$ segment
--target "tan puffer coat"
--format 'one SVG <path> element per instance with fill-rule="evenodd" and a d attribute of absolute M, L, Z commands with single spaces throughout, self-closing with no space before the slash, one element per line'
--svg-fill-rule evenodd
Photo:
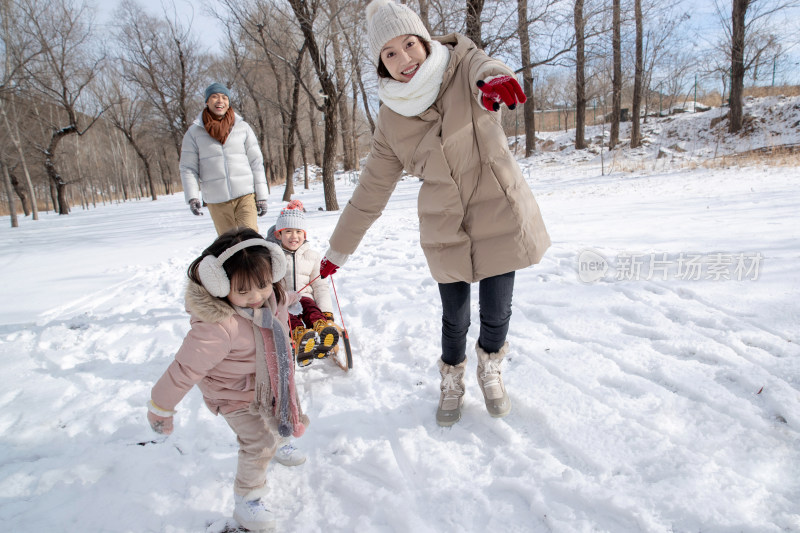
<path fill-rule="evenodd" d="M 254 399 L 256 346 L 252 322 L 236 313 L 234 309 L 224 301 L 209 294 L 204 287 L 189 280 L 186 292 L 186 309 L 191 315 L 191 327 L 173 361 L 152 389 L 151 396 L 153 403 L 164 410 L 172 410 L 196 383 L 202 393 L 206 404 L 212 412 L 226 414 L 249 406 Z M 277 306 L 274 295 L 269 298 L 268 306 L 282 324 L 287 346 L 289 345 L 287 301 Z M 274 346 L 272 338 L 265 338 L 266 347 Z M 269 336 L 270 331 L 264 331 L 265 337 Z"/>
<path fill-rule="evenodd" d="M 453 34 L 436 39 L 450 48 L 450 58 L 437 99 L 426 111 L 415 117 L 405 117 L 394 112 L 385 105 L 381 106 L 369 156 L 361 174 L 359 183 L 343 212 L 331 237 L 327 258 L 340 267 L 355 250 L 369 227 L 381 214 L 404 170 L 424 180 L 418 196 L 418 215 L 420 223 L 420 241 L 433 277 L 439 283 L 460 281 L 471 282 L 524 268 L 539 262 L 550 243 L 537 203 L 508 147 L 507 138 L 499 122 L 499 113 L 486 111 L 479 102 L 476 82 L 492 75 L 514 75 L 506 65 L 489 57 L 464 36 Z"/>

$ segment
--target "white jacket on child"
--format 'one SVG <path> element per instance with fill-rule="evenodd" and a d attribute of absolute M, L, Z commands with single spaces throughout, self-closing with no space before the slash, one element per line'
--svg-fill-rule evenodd
<path fill-rule="evenodd" d="M 333 313 L 332 303 L 328 281 L 319 277 L 321 254 L 311 247 L 310 243 L 306 240 L 296 251 L 292 252 L 282 247 L 287 261 L 287 272 L 281 283 L 286 291 L 297 291 L 302 288 L 299 292 L 300 296 L 311 297 L 323 313 Z M 266 240 L 280 244 L 280 241 L 274 236 L 275 226 L 273 225 L 267 232 Z M 306 287 L 313 278 L 317 279 Z"/>

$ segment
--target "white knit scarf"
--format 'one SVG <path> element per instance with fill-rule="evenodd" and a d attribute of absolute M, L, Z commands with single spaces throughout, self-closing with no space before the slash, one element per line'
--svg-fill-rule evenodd
<path fill-rule="evenodd" d="M 414 77 L 409 82 L 401 82 L 391 78 L 380 78 L 378 92 L 380 99 L 391 109 L 401 115 L 409 117 L 418 115 L 430 107 L 437 97 L 449 59 L 450 54 L 449 49 L 438 41 L 431 40 L 431 52 L 422 64 Z"/>

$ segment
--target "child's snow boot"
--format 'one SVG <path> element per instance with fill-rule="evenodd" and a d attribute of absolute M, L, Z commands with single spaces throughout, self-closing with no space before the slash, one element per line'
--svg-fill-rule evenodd
<path fill-rule="evenodd" d="M 451 426 L 460 420 L 461 416 L 461 407 L 463 403 L 464 389 L 464 383 L 463 379 L 466 363 L 466 359 L 457 365 L 450 365 L 445 363 L 440 359 L 438 362 L 440 373 L 442 379 L 440 387 L 441 394 L 436 416 L 437 425 L 447 427 Z"/>
<path fill-rule="evenodd" d="M 254 490 L 249 494 L 244 496 L 237 494 L 234 495 L 234 499 L 235 505 L 233 517 L 240 525 L 249 530 L 257 531 L 262 530 L 269 530 L 275 527 L 275 519 L 274 515 L 270 509 L 269 510 L 259 496 L 251 497 L 251 495 L 257 492 L 263 492 L 263 490 Z"/>
<path fill-rule="evenodd" d="M 492 417 L 498 418 L 506 416 L 511 411 L 511 404 L 502 379 L 500 367 L 503 359 L 508 350 L 508 343 L 506 342 L 497 353 L 486 353 L 476 342 L 476 350 L 478 357 L 477 378 L 484 396 L 486 408 Z"/>
<path fill-rule="evenodd" d="M 303 464 L 306 460 L 306 456 L 297 448 L 293 444 L 289 438 L 282 438 L 279 443 L 273 460 L 284 466 L 297 466 Z"/>
<path fill-rule="evenodd" d="M 309 365 L 313 360 L 315 352 L 316 338 L 316 334 L 314 330 L 307 329 L 301 326 L 297 326 L 292 333 L 292 339 L 295 345 L 297 364 L 302 367 Z"/>
<path fill-rule="evenodd" d="M 332 320 L 319 319 L 314 324 L 314 330 L 318 335 L 319 341 L 315 348 L 317 358 L 323 358 L 328 356 L 331 349 L 332 349 L 337 345 L 339 338 L 339 332 L 336 326 Z"/>

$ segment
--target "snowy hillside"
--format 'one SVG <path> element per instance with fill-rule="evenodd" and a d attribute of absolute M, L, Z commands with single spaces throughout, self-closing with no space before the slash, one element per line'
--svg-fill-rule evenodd
<path fill-rule="evenodd" d="M 800 96 L 774 96 L 761 98 L 746 98 L 744 109 L 744 126 L 742 134 L 732 136 L 727 133 L 727 108 L 694 108 L 693 103 L 663 112 L 664 118 L 649 117 L 641 123 L 642 146 L 636 149 L 625 147 L 630 137 L 630 121 L 620 124 L 620 139 L 624 143 L 611 152 L 603 154 L 606 170 L 654 170 L 679 167 L 689 168 L 721 161 L 741 161 L 742 157 L 754 153 L 775 152 L 779 154 L 800 148 Z M 565 160 L 583 162 L 594 159 L 601 154 L 600 141 L 609 138 L 609 126 L 587 126 L 585 136 L 590 149 L 576 152 L 573 147 L 575 138 L 574 129 L 567 132 L 544 132 L 536 134 L 543 152 L 532 159 L 539 161 L 550 161 L 563 164 Z M 557 157 L 552 152 L 561 152 Z"/>
<path fill-rule="evenodd" d="M 467 396 L 462 420 L 450 429 L 436 426 L 440 324 L 439 296 L 418 244 L 416 206 L 419 180 L 405 179 L 353 258 L 333 277 L 355 354 L 354 370 L 345 374 L 329 360 L 298 370 L 298 387 L 312 426 L 297 443 L 310 457 L 302 467 L 270 466 L 270 501 L 285 532 L 747 532 L 800 532 L 800 198 L 797 166 L 766 166 L 752 159 L 711 165 L 711 157 L 773 145 L 798 143 L 800 98 L 757 99 L 747 107 L 760 129 L 728 141 L 709 122 L 723 111 L 677 115 L 647 124 L 645 148 L 601 154 L 565 148 L 573 132 L 549 135 L 550 148 L 520 163 L 542 210 L 553 244 L 541 264 L 518 273 L 504 376 L 514 409 L 506 419 L 491 419 L 486 412 L 475 377 L 475 355 L 468 352 Z M 150 387 L 168 365 L 189 326 L 182 300 L 186 266 L 215 238 L 210 216 L 193 217 L 179 195 L 58 215 L 47 213 L 14 229 L 0 219 L 0 372 L 7 381 L 0 395 L 0 523 L 13 532 L 220 532 L 231 524 L 237 444 L 225 421 L 209 413 L 196 389 L 179 405 L 175 434 L 164 441 L 151 432 L 144 418 Z M 309 239 L 322 252 L 339 214 L 325 212 L 321 185 L 295 195 L 306 205 Z M 262 230 L 274 223 L 283 190 L 273 189 Z M 342 178 L 337 184 L 340 206 L 345 204 L 354 186 Z M 470 346 L 476 339 L 477 305 L 474 301 Z"/>

